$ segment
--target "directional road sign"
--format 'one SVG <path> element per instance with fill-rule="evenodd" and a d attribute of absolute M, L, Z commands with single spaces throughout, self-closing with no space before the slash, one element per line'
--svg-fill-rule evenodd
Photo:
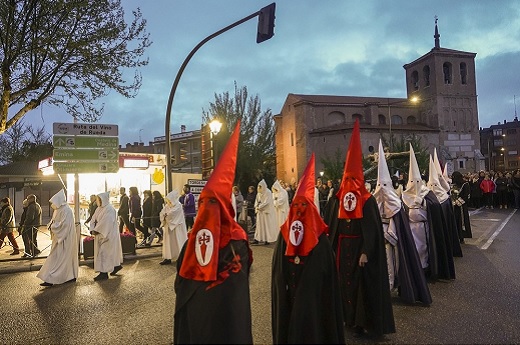
<path fill-rule="evenodd" d="M 53 135 L 78 135 L 101 136 L 118 136 L 118 126 L 113 124 L 107 124 L 85 123 L 53 123 Z"/>
<path fill-rule="evenodd" d="M 110 162 L 54 162 L 53 167 L 54 171 L 59 174 L 76 173 L 117 173 L 119 169 L 119 164 Z"/>
<path fill-rule="evenodd" d="M 80 160 L 83 161 L 88 160 L 109 161 L 118 162 L 119 154 L 118 149 L 55 149 L 53 152 L 53 157 L 54 161 L 76 161 Z"/>
<path fill-rule="evenodd" d="M 56 148 L 118 148 L 119 142 L 118 137 L 108 137 L 86 136 L 65 136 L 53 135 L 53 146 Z"/>

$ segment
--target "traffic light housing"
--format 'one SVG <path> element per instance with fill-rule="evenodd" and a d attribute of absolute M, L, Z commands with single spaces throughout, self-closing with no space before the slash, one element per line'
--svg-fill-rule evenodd
<path fill-rule="evenodd" d="M 258 24 L 257 33 L 257 38 L 256 42 L 259 43 L 269 39 L 274 36 L 275 16 L 275 8 L 277 4 L 273 3 L 263 8 L 259 12 Z"/>

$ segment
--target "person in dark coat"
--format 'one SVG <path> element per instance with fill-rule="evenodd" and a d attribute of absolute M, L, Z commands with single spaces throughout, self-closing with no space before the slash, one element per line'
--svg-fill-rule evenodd
<path fill-rule="evenodd" d="M 365 188 L 362 164 L 362 156 L 359 129 L 359 121 L 356 120 L 347 154 L 343 177 L 338 193 L 329 200 L 325 218 L 330 230 L 330 239 L 336 255 L 336 262 L 342 296 L 345 325 L 360 335 L 368 335 L 376 337 L 395 332 L 395 328 L 388 277 L 388 271 L 383 233 L 383 228 L 376 200 Z"/>
<path fill-rule="evenodd" d="M 124 230 L 125 226 L 127 230 L 132 232 L 135 236 L 135 230 L 132 226 L 130 222 L 129 213 L 130 213 L 129 206 L 129 197 L 127 196 L 125 187 L 120 187 L 120 196 L 119 207 L 117 211 L 118 218 L 119 222 L 119 231 L 121 234 Z"/>
<path fill-rule="evenodd" d="M 421 265 L 413 236 L 410 229 L 410 223 L 407 215 L 403 207 L 402 201 L 398 195 L 394 183 L 394 179 L 390 176 L 383 148 L 381 139 L 379 143 L 378 174 L 376 186 L 374 192 L 374 196 L 377 202 L 383 225 L 388 267 L 390 288 L 397 289 L 399 297 L 406 303 L 413 304 L 419 302 L 426 306 L 432 304 L 432 299 L 430 291 L 428 287 L 426 277 Z"/>
<path fill-rule="evenodd" d="M 249 275 L 252 262 L 252 253 L 249 246 L 247 235 L 234 219 L 234 212 L 231 200 L 231 193 L 234 179 L 240 127 L 240 122 L 238 122 L 214 170 L 199 196 L 199 204 L 198 213 L 193 227 L 177 261 L 177 274 L 175 280 L 174 344 L 253 344 L 249 283 Z"/>
<path fill-rule="evenodd" d="M 143 241 L 143 246 L 151 246 L 150 236 L 152 232 L 152 210 L 153 206 L 152 201 L 152 192 L 149 190 L 144 190 L 143 193 L 144 200 L 143 198 L 142 213 L 142 221 L 143 233 L 147 234 L 147 237 Z"/>
<path fill-rule="evenodd" d="M 318 210 L 314 204 L 315 157 L 313 153 L 304 172 L 289 211 L 288 218 L 282 225 L 273 253 L 271 288 L 272 322 L 273 344 L 345 344 L 341 298 L 335 265 L 334 254 L 327 236 L 328 228 L 321 218 Z"/>
<path fill-rule="evenodd" d="M 470 196 L 470 187 L 468 182 L 464 180 L 463 175 L 458 171 L 454 171 L 452 175 L 452 200 L 460 243 L 464 243 L 464 238 L 472 238 L 472 232 L 468 207 L 468 203 Z"/>
<path fill-rule="evenodd" d="M 152 201 L 151 224 L 151 233 L 149 237 L 149 242 L 151 245 L 156 235 L 158 238 L 157 244 L 160 244 L 162 241 L 162 236 L 163 238 L 161 226 L 160 213 L 164 205 L 164 199 L 159 191 L 152 191 Z"/>

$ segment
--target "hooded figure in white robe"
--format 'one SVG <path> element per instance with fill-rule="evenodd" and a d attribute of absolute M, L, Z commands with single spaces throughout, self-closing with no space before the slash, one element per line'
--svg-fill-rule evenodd
<path fill-rule="evenodd" d="M 288 195 L 287 191 L 283 188 L 278 180 L 276 180 L 271 188 L 273 197 L 274 206 L 276 211 L 278 224 L 279 227 L 284 223 L 287 218 L 289 210 L 289 204 Z"/>
<path fill-rule="evenodd" d="M 258 184 L 257 189 L 257 194 L 255 202 L 255 210 L 257 214 L 256 227 L 254 238 L 254 244 L 258 244 L 259 242 L 263 242 L 266 244 L 276 241 L 281 227 L 278 226 L 276 212 L 273 201 L 272 193 L 268 188 L 265 180 L 261 180 Z"/>
<path fill-rule="evenodd" d="M 123 255 L 117 217 L 117 213 L 114 207 L 109 203 L 109 191 L 97 194 L 98 206 L 90 222 L 90 230 L 94 235 L 94 271 L 102 273 L 113 272 L 114 275 L 122 266 Z"/>
<path fill-rule="evenodd" d="M 68 206 L 63 188 L 49 200 L 54 211 L 48 227 L 50 231 L 52 240 L 51 251 L 45 262 L 36 276 L 45 282 L 40 285 L 45 286 L 50 286 L 53 284 L 58 284 L 75 281 L 78 276 L 79 261 L 78 258 L 78 241 L 72 209 Z"/>
<path fill-rule="evenodd" d="M 159 216 L 163 230 L 163 239 L 162 254 L 163 260 L 160 264 L 169 264 L 178 259 L 180 252 L 187 239 L 187 230 L 182 205 L 179 201 L 179 193 L 176 191 L 172 191 L 164 198 L 165 202 Z"/>

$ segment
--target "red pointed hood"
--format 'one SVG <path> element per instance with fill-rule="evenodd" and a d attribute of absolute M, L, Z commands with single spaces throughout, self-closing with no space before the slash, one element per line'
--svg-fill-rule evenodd
<path fill-rule="evenodd" d="M 362 154 L 360 136 L 359 121 L 356 119 L 352 133 L 350 142 L 347 153 L 341 185 L 337 194 L 340 204 L 338 218 L 355 219 L 363 217 L 363 207 L 370 194 L 365 187 L 362 163 Z"/>
<path fill-rule="evenodd" d="M 325 232 L 328 232 L 328 228 L 320 216 L 320 214 L 314 202 L 315 178 L 315 155 L 313 153 L 303 174 L 294 197 L 292 201 L 287 220 L 281 225 L 281 233 L 287 245 L 285 256 L 307 256 L 317 244 L 320 235 Z"/>
<path fill-rule="evenodd" d="M 232 187 L 234 182 L 240 129 L 240 122 L 238 122 L 213 172 L 207 182 L 198 199 L 199 207 L 195 223 L 189 234 L 184 258 L 179 273 L 183 278 L 201 281 L 216 281 L 217 275 L 219 250 L 227 245 L 230 240 L 247 240 L 247 234 L 234 219 L 234 212 L 231 200 Z"/>

